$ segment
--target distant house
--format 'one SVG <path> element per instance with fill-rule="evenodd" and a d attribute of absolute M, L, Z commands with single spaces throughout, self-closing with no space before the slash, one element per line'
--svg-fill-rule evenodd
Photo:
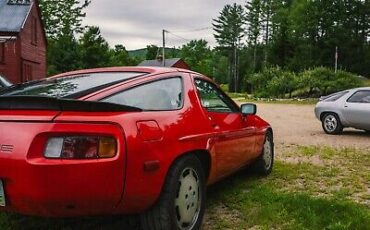
<path fill-rule="evenodd" d="M 173 58 L 171 59 L 165 59 L 165 67 L 170 67 L 186 69 L 190 69 L 189 65 L 183 60 L 180 58 Z M 146 60 L 140 63 L 138 66 L 156 66 L 160 67 L 163 66 L 163 60 L 160 58 L 159 58 L 155 60 Z"/>
<path fill-rule="evenodd" d="M 19 83 L 46 77 L 46 47 L 47 43 L 44 28 L 41 19 L 41 15 L 37 0 L 0 0 L 0 75 L 4 75 L 13 83 Z"/>

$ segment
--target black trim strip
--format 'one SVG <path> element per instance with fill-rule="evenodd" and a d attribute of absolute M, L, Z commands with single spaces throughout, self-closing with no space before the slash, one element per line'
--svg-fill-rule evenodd
<path fill-rule="evenodd" d="M 128 106 L 116 104 L 105 102 L 87 101 L 66 99 L 56 98 L 51 97 L 29 96 L 0 96 L 0 110 L 46 110 L 65 111 L 88 112 L 139 112 L 143 111 L 139 108 Z"/>

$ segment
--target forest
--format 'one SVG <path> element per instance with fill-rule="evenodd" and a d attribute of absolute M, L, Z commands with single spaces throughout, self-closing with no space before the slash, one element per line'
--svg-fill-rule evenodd
<path fill-rule="evenodd" d="M 352 87 L 360 86 L 364 84 L 360 77 L 370 77 L 370 0 L 250 0 L 241 5 L 235 3 L 226 5 L 220 11 L 218 17 L 212 20 L 213 33 L 217 43 L 217 47 L 210 47 L 207 41 L 202 39 L 195 39 L 180 47 L 166 48 L 166 58 L 179 57 L 184 59 L 193 70 L 211 77 L 218 83 L 227 85 L 229 92 L 246 92 L 265 97 L 319 96 Z M 136 65 L 144 59 L 155 59 L 161 48 L 151 44 L 146 47 L 145 55 L 133 55 L 122 45 L 110 46 L 101 34 L 100 29 L 95 26 L 82 26 L 82 20 L 86 16 L 85 11 L 91 1 L 65 0 L 67 1 L 39 0 L 48 40 L 48 75 L 78 69 L 111 66 L 123 66 Z"/>

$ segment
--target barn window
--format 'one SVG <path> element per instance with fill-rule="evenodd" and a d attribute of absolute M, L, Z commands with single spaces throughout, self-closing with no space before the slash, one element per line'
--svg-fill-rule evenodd
<path fill-rule="evenodd" d="M 5 59 L 5 43 L 0 43 L 0 63 L 4 63 Z"/>
<path fill-rule="evenodd" d="M 31 31 L 32 29 L 32 36 L 31 34 L 32 38 L 30 39 L 32 39 L 32 43 L 33 45 L 37 45 L 37 19 L 36 17 L 32 17 L 32 26 Z"/>

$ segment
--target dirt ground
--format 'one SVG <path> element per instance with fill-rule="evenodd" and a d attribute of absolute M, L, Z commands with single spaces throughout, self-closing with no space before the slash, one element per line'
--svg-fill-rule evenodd
<path fill-rule="evenodd" d="M 306 146 L 311 145 L 320 145 L 334 147 L 345 147 L 365 149 L 370 148 L 370 135 L 361 130 L 351 129 L 348 128 L 344 130 L 343 134 L 334 136 L 325 134 L 321 126 L 321 122 L 317 120 L 314 114 L 314 105 L 302 105 L 280 104 L 258 104 L 258 110 L 257 114 L 261 117 L 266 120 L 272 125 L 274 132 L 276 149 L 279 150 L 290 145 L 302 145 Z"/>

